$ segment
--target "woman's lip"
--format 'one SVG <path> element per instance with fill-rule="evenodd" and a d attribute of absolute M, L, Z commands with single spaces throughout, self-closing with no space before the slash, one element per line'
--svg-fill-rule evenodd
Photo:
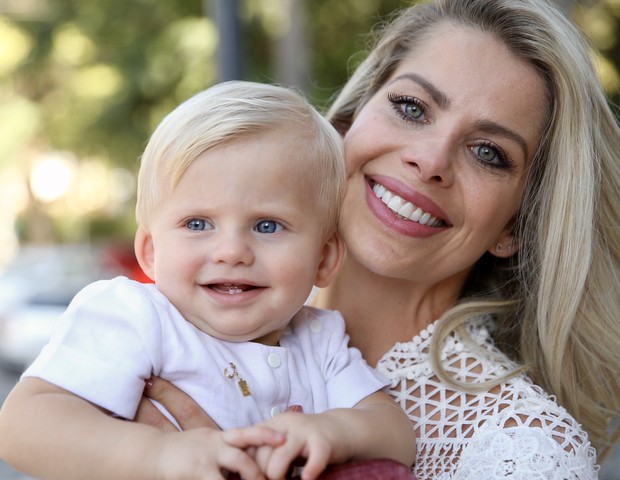
<path fill-rule="evenodd" d="M 391 177 L 380 175 L 375 175 L 371 177 L 367 177 L 367 182 L 372 190 L 372 183 L 378 183 L 382 185 L 391 192 L 427 212 L 446 223 L 448 227 L 452 225 L 445 212 L 435 203 L 429 198 L 405 185 L 401 182 Z"/>
<path fill-rule="evenodd" d="M 372 190 L 373 181 L 366 181 L 366 201 L 370 210 L 384 225 L 400 234 L 416 238 L 426 238 L 445 231 L 452 226 L 449 224 L 439 227 L 432 227 L 410 220 L 404 219 L 398 216 L 379 199 Z M 409 201 L 413 198 L 411 194 L 402 196 Z M 437 212 L 442 212 L 436 206 L 432 211 Z M 429 207 L 428 198 L 425 207 Z M 418 202 L 421 197 L 417 194 Z M 439 216 L 443 220 L 445 221 L 445 217 Z M 396 191 L 403 193 L 401 189 Z"/>

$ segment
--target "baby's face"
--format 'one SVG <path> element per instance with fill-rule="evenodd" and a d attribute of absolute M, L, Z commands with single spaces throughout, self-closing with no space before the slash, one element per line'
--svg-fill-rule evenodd
<path fill-rule="evenodd" d="M 293 135 L 280 130 L 246 138 L 204 153 L 189 167 L 172 193 L 162 200 L 151 223 L 151 234 L 154 251 L 154 275 L 157 286 L 171 301 L 185 318 L 202 331 L 228 341 L 258 340 L 264 343 L 276 343 L 280 333 L 307 298 L 314 284 L 323 249 L 322 216 L 307 179 L 309 169 L 300 167 L 302 162 L 310 161 L 304 153 Z"/>

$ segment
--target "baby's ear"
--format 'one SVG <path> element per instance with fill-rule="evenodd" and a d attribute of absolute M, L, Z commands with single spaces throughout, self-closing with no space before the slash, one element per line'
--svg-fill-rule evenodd
<path fill-rule="evenodd" d="M 345 255 L 345 246 L 338 234 L 334 233 L 326 242 L 321 253 L 321 259 L 315 281 L 315 285 L 320 288 L 328 286 L 335 278 L 339 270 Z"/>
<path fill-rule="evenodd" d="M 137 261 L 143 271 L 150 279 L 155 280 L 154 271 L 154 248 L 151 235 L 140 225 L 137 229 L 134 240 L 134 250 Z"/>

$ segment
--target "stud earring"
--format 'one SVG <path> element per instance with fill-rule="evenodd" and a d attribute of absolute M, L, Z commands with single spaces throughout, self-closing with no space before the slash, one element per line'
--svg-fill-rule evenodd
<path fill-rule="evenodd" d="M 502 243 L 498 243 L 496 246 L 496 252 L 499 253 L 503 252 L 503 248 L 504 248 Z"/>

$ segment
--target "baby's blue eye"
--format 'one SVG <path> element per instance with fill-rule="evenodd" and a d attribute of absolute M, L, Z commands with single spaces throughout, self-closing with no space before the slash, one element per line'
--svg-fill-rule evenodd
<path fill-rule="evenodd" d="M 208 223 L 203 219 L 194 218 L 192 219 L 191 219 L 186 222 L 186 226 L 189 230 L 196 231 L 202 231 L 207 229 L 208 227 Z"/>
<path fill-rule="evenodd" d="M 255 226 L 255 230 L 259 233 L 269 234 L 278 232 L 283 228 L 281 224 L 273 220 L 262 220 Z"/>

